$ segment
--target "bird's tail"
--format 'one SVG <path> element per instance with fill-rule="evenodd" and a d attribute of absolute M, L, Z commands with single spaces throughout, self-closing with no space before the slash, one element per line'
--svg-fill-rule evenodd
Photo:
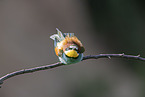
<path fill-rule="evenodd" d="M 56 27 L 57 33 L 57 34 L 52 35 L 49 37 L 55 41 L 56 40 L 59 42 L 65 39 L 65 37 L 63 33 L 57 28 Z"/>
<path fill-rule="evenodd" d="M 58 34 L 54 34 L 49 37 L 54 40 L 54 46 L 56 47 L 58 42 L 60 42 L 64 40 L 66 36 L 67 37 L 73 37 L 74 35 L 74 33 L 63 33 L 57 28 L 56 27 L 57 33 Z"/>

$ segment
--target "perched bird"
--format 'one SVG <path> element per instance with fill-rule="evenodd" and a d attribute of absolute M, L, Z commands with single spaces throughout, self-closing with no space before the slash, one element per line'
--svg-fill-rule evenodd
<path fill-rule="evenodd" d="M 85 50 L 80 40 L 78 40 L 78 39 L 75 35 L 74 37 L 74 33 L 63 33 L 58 29 L 56 27 L 57 32 L 58 33 L 51 36 L 49 37 L 54 40 L 54 42 L 55 52 L 61 62 L 65 64 L 71 64 L 76 63 L 81 61 L 83 57 L 83 53 Z"/>

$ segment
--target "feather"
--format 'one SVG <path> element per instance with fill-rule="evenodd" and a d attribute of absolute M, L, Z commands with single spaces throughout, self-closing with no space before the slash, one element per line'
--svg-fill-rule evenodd
<path fill-rule="evenodd" d="M 62 32 L 57 28 L 56 28 L 58 35 L 60 39 L 60 41 L 64 40 L 65 38 Z"/>
<path fill-rule="evenodd" d="M 62 33 L 58 28 L 56 28 L 57 32 L 57 34 L 51 35 L 50 38 L 54 40 L 57 39 L 59 42 L 65 39 L 64 35 Z"/>

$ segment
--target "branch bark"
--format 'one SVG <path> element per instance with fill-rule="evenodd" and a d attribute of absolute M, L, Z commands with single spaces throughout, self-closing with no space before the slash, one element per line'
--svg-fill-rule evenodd
<path fill-rule="evenodd" d="M 83 58 L 82 62 L 83 60 L 92 59 L 105 58 L 109 58 L 110 59 L 114 57 L 115 58 L 123 58 L 132 59 L 136 60 L 145 61 L 145 58 L 141 57 L 140 56 L 140 55 L 135 56 L 133 55 L 125 55 L 124 53 L 122 54 L 104 54 L 94 55 L 90 55 L 83 57 Z"/>
<path fill-rule="evenodd" d="M 0 78 L 0 85 L 4 83 L 3 82 L 9 78 L 19 75 L 27 73 L 30 73 L 42 70 L 50 69 L 64 65 L 63 63 L 59 62 L 56 63 L 48 65 L 41 66 L 32 68 L 19 70 L 11 73 L 9 73 L 1 77 Z M 83 61 L 89 59 L 94 59 L 105 58 L 109 58 L 110 59 L 114 57 L 115 58 L 122 58 L 133 59 L 143 61 L 145 61 L 145 58 L 141 57 L 140 56 L 140 55 L 135 56 L 133 55 L 125 55 L 124 53 L 122 54 L 106 54 L 92 55 L 84 56 L 82 60 Z"/>

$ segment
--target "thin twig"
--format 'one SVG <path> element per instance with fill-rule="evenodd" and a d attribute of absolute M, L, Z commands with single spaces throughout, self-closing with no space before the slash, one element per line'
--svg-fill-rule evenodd
<path fill-rule="evenodd" d="M 41 66 L 27 69 L 24 69 L 10 73 L 5 75 L 1 77 L 0 78 L 0 85 L 4 83 L 3 82 L 9 78 L 13 77 L 17 75 L 28 73 L 36 72 L 37 71 L 49 69 L 64 65 L 63 63 L 59 62 L 54 64 Z M 119 57 L 122 58 L 133 59 L 143 61 L 145 61 L 145 58 L 141 57 L 140 56 L 140 55 L 135 56 L 133 55 L 125 55 L 124 53 L 122 54 L 106 54 L 92 55 L 84 56 L 82 60 L 83 61 L 89 59 L 96 59 L 103 58 L 107 58 L 111 59 L 112 57 L 119 58 Z"/>
<path fill-rule="evenodd" d="M 28 73 L 36 72 L 37 71 L 49 69 L 53 68 L 64 65 L 63 63 L 59 62 L 54 64 L 42 66 L 32 68 L 19 70 L 5 75 L 0 78 L 0 84 L 3 84 L 3 81 L 8 79 L 9 78 L 13 77 L 17 75 Z"/>
<path fill-rule="evenodd" d="M 90 55 L 83 57 L 83 58 L 82 62 L 83 60 L 92 59 L 105 58 L 109 58 L 110 59 L 114 57 L 115 58 L 123 58 L 132 59 L 136 60 L 145 61 L 145 58 L 141 57 L 140 56 L 140 55 L 135 56 L 133 55 L 125 55 L 124 53 L 122 54 L 104 54 L 94 55 Z"/>

